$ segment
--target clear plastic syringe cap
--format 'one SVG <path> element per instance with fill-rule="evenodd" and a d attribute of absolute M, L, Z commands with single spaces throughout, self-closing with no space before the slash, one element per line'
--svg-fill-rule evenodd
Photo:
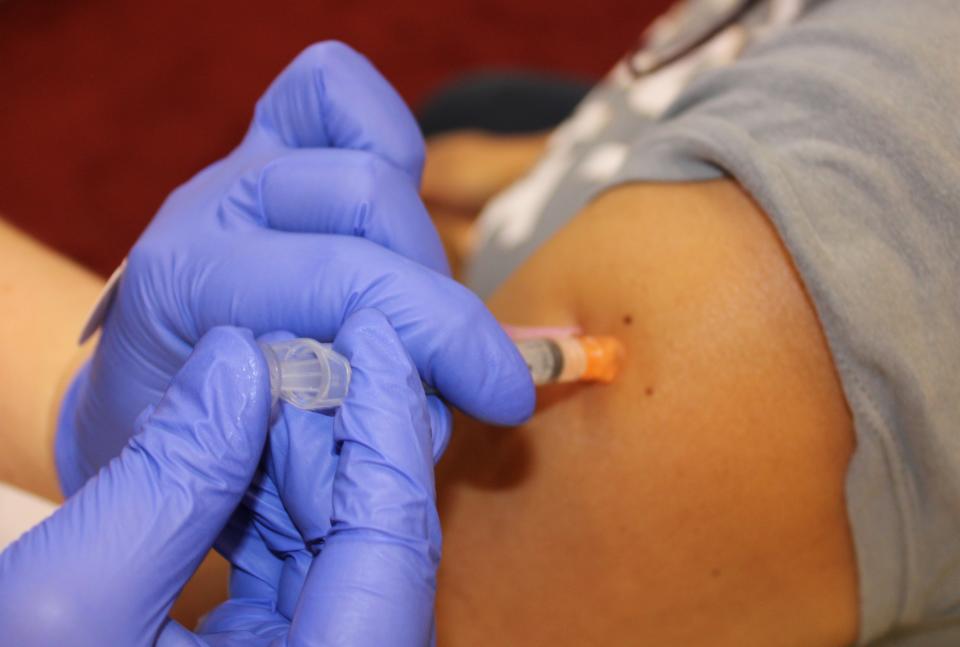
<path fill-rule="evenodd" d="M 322 410 L 340 406 L 347 393 L 351 376 L 351 368 L 346 358 L 331 349 L 329 344 L 322 344 L 306 337 L 272 342 L 258 342 L 269 366 L 272 401 L 275 405 L 279 399 L 305 410 Z"/>

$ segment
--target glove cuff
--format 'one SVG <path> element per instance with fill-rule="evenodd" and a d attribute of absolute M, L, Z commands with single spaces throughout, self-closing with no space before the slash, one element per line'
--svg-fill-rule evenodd
<path fill-rule="evenodd" d="M 80 489 L 92 473 L 82 458 L 77 442 L 76 423 L 79 395 L 87 381 L 90 369 L 90 362 L 86 361 L 71 382 L 62 401 L 57 420 L 54 450 L 56 467 L 62 493 L 68 497 Z"/>

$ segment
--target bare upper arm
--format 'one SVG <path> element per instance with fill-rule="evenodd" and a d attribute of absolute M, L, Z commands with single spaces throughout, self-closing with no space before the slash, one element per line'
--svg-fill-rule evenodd
<path fill-rule="evenodd" d="M 440 645 L 475 645 L 495 634 L 499 645 L 842 645 L 854 640 L 856 629 L 856 574 L 843 497 L 844 474 L 854 444 L 850 418 L 816 315 L 781 243 L 765 216 L 731 181 L 684 185 L 627 185 L 602 195 L 537 253 L 489 301 L 501 321 L 519 324 L 579 324 L 591 332 L 618 334 L 628 347 L 628 364 L 615 385 L 559 387 L 541 392 L 537 415 L 521 429 L 497 432 L 472 423 L 460 424 L 439 472 L 445 539 L 439 606 Z"/>

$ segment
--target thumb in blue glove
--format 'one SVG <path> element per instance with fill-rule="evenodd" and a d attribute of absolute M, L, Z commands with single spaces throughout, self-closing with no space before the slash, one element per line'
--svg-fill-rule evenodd
<path fill-rule="evenodd" d="M 139 419 L 138 430 L 122 452 L 49 518 L 0 554 L 0 633 L 10 645 L 154 645 L 160 635 L 181 631 L 167 617 L 174 600 L 216 538 L 251 481 L 265 442 L 269 412 L 269 384 L 266 366 L 250 332 L 232 328 L 216 328 L 203 337 L 155 409 L 150 406 Z"/>

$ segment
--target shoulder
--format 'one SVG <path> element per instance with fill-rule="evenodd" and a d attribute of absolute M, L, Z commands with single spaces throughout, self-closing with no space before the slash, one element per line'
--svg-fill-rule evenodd
<path fill-rule="evenodd" d="M 695 614 L 715 628 L 726 627 L 752 644 L 772 640 L 786 616 L 803 620 L 794 635 L 810 637 L 806 644 L 834 644 L 854 637 L 857 619 L 856 571 L 844 497 L 845 475 L 855 445 L 851 419 L 818 318 L 786 251 L 765 215 L 732 180 L 692 184 L 628 184 L 613 188 L 593 201 L 518 270 L 491 299 L 491 307 L 503 322 L 527 324 L 578 324 L 589 332 L 619 335 L 628 349 L 623 373 L 613 385 L 540 393 L 540 409 L 527 428 L 544 475 L 556 469 L 558 482 L 574 479 L 577 495 L 590 501 L 588 515 L 599 527 L 609 522 L 609 544 L 649 537 L 638 554 L 623 545 L 617 567 L 633 574 L 653 598 L 645 600 L 676 620 Z M 650 638 L 669 636 L 668 619 L 657 629 L 647 626 Z M 586 463 L 562 467 L 565 458 L 580 455 Z M 737 617 L 739 608 L 754 608 L 749 617 Z"/>

